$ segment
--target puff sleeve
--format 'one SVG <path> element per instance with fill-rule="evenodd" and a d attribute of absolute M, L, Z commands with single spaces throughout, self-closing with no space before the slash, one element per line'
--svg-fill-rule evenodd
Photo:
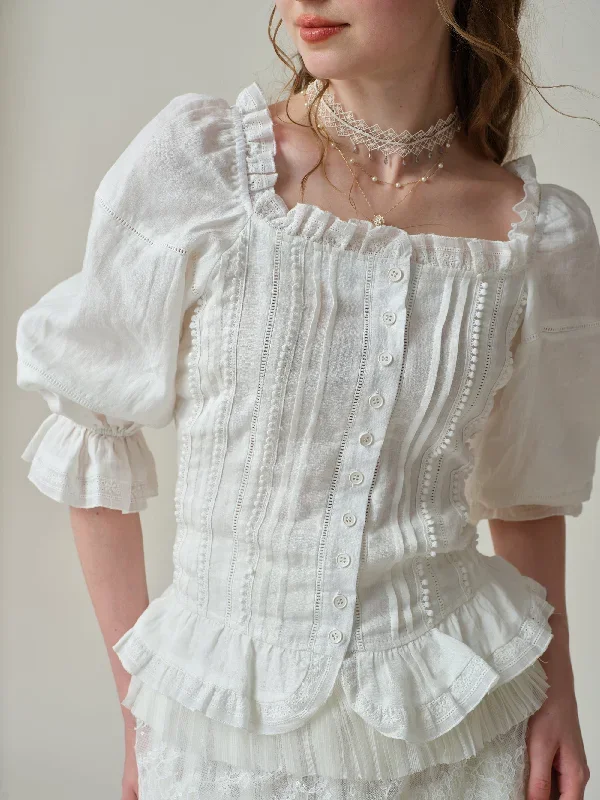
<path fill-rule="evenodd" d="M 600 250 L 597 230 L 589 207 L 577 193 L 555 184 L 542 184 L 538 222 L 538 237 L 534 255 L 527 266 L 525 280 L 527 299 L 521 324 L 512 343 L 512 370 L 509 380 L 495 395 L 491 412 L 483 427 L 473 438 L 474 464 L 466 486 L 471 522 L 475 524 L 482 519 L 526 520 L 558 515 L 578 516 L 591 494 L 596 463 L 597 442 L 600 436 Z"/>
<path fill-rule="evenodd" d="M 176 97 L 145 125 L 103 177 L 95 193 L 81 270 L 54 286 L 19 317 L 16 331 L 17 383 L 20 388 L 39 392 L 51 410 L 20 456 L 30 464 L 28 478 L 44 495 L 80 509 L 101 506 L 128 513 L 147 508 L 147 499 L 158 493 L 155 463 L 143 435 L 142 426 L 164 427 L 172 420 L 176 398 L 175 379 L 183 317 L 190 300 L 190 285 L 198 290 L 239 215 L 232 185 L 231 163 L 235 163 L 235 142 L 222 136 L 227 129 L 230 108 L 223 99 L 192 93 Z"/>

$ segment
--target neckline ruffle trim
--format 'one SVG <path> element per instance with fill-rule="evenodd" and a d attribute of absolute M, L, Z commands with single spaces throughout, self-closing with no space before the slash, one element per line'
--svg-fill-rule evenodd
<path fill-rule="evenodd" d="M 484 265 L 486 269 L 519 267 L 527 260 L 533 242 L 540 201 L 540 188 L 532 155 L 526 154 L 507 162 L 502 166 L 523 180 L 523 197 L 511 208 L 521 219 L 512 222 L 506 240 L 492 240 L 469 237 L 454 237 L 431 233 L 410 234 L 406 230 L 393 226 L 376 226 L 368 220 L 356 219 L 343 220 L 330 212 L 310 203 L 298 203 L 290 209 L 274 189 L 278 177 L 275 164 L 276 143 L 272 119 L 265 94 L 257 83 L 253 82 L 239 93 L 233 108 L 239 112 L 239 129 L 244 138 L 245 162 L 250 203 L 253 213 L 278 230 L 335 248 L 356 251 L 361 255 L 383 251 L 396 256 L 413 252 L 418 260 L 448 268 L 471 269 Z"/>

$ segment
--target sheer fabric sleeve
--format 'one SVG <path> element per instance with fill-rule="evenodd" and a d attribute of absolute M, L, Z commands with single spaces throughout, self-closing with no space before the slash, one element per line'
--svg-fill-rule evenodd
<path fill-rule="evenodd" d="M 155 463 L 144 436 L 142 426 L 164 427 L 174 418 L 175 376 L 183 317 L 191 298 L 191 283 L 198 293 L 239 215 L 231 164 L 235 164 L 235 141 L 222 138 L 228 123 L 229 106 L 221 99 L 192 93 L 174 98 L 136 136 L 103 177 L 95 193 L 81 270 L 54 286 L 18 318 L 16 337 L 18 387 L 40 393 L 50 411 L 25 448 L 21 458 L 30 463 L 28 478 L 44 495 L 80 509 L 101 506 L 128 513 L 146 509 L 147 499 L 158 493 Z"/>
<path fill-rule="evenodd" d="M 513 369 L 509 380 L 496 394 L 490 414 L 484 426 L 473 438 L 474 465 L 466 487 L 471 522 L 475 524 L 482 519 L 526 520 L 558 515 L 579 516 L 592 491 L 598 440 L 600 436 L 600 250 L 597 230 L 589 207 L 579 195 L 568 189 L 552 184 L 542 184 L 537 248 L 525 275 L 527 298 L 523 319 L 512 344 Z"/>

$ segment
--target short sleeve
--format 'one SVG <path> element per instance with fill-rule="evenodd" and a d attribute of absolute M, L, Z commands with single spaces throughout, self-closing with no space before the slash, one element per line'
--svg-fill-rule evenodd
<path fill-rule="evenodd" d="M 597 445 L 600 434 L 600 250 L 597 230 L 589 207 L 579 195 L 568 189 L 552 184 L 542 184 L 536 249 L 525 275 L 526 303 L 521 324 L 512 343 L 512 370 L 509 380 L 495 395 L 490 415 L 471 442 L 474 455 L 473 469 L 467 481 L 466 493 L 470 508 L 470 520 L 474 525 L 481 519 L 528 520 L 557 515 L 579 516 L 592 491 Z"/>
<path fill-rule="evenodd" d="M 176 369 L 184 314 L 193 297 L 198 295 L 212 268 L 244 219 L 236 188 L 236 139 L 231 133 L 230 107 L 220 98 L 192 93 L 176 97 L 144 126 L 105 174 L 95 192 L 81 269 L 54 286 L 18 318 L 16 336 L 18 387 L 40 393 L 51 410 L 27 445 L 21 457 L 30 464 L 28 479 L 42 492 L 56 501 L 83 508 L 101 506 L 129 513 L 147 508 L 147 499 L 158 493 L 155 463 L 144 436 L 142 426 L 165 427 L 173 419 L 176 396 Z"/>

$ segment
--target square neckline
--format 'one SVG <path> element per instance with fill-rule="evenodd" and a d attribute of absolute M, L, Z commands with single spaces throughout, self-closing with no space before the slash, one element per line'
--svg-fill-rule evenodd
<path fill-rule="evenodd" d="M 464 252 L 469 251 L 500 255 L 503 260 L 514 256 L 515 250 L 525 258 L 531 244 L 539 210 L 540 186 L 537 180 L 535 163 L 530 153 L 512 159 L 500 166 L 522 179 L 523 195 L 510 209 L 521 218 L 513 221 L 505 239 L 489 239 L 477 237 L 449 236 L 432 232 L 410 233 L 405 229 L 394 225 L 377 226 L 368 219 L 350 218 L 345 220 L 313 203 L 299 202 L 291 207 L 274 189 L 279 176 L 275 161 L 277 146 L 274 131 L 274 123 L 265 93 L 256 81 L 240 91 L 233 107 L 237 110 L 245 148 L 245 167 L 252 211 L 279 229 L 286 229 L 305 238 L 332 240 L 334 245 L 358 238 L 361 243 L 372 238 L 378 241 L 402 240 L 408 248 L 427 251 L 438 250 Z"/>

